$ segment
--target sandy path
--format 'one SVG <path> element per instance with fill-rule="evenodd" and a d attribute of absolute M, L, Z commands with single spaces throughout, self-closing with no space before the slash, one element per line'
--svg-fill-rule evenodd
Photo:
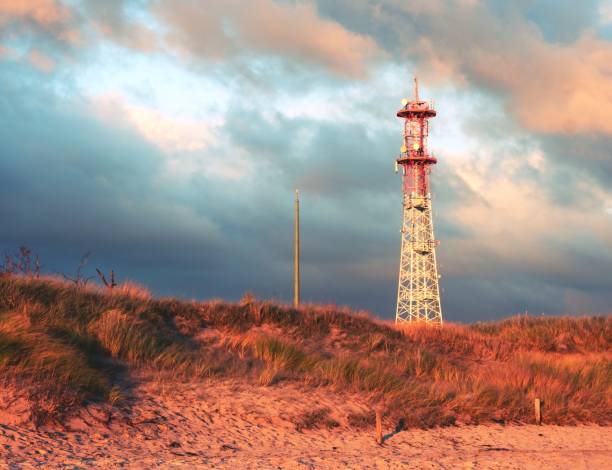
<path fill-rule="evenodd" d="M 612 468 L 612 428 L 593 426 L 567 427 L 545 426 L 483 426 L 403 431 L 391 436 L 381 448 L 374 441 L 372 432 L 356 431 L 345 426 L 348 413 L 368 409 L 353 397 L 336 395 L 324 390 L 315 389 L 307 393 L 293 386 L 249 388 L 229 383 L 206 383 L 197 385 L 160 386 L 142 385 L 135 390 L 133 411 L 130 415 L 115 412 L 109 424 L 102 423 L 107 417 L 104 411 L 95 409 L 70 423 L 72 430 L 35 430 L 0 419 L 0 468 L 20 469 L 33 468 L 217 468 L 221 469 L 304 468 L 338 468 L 490 469 L 597 469 Z M 332 415 L 342 426 L 331 430 L 320 429 L 297 432 L 291 418 L 314 407 L 326 406 L 333 410 Z"/>

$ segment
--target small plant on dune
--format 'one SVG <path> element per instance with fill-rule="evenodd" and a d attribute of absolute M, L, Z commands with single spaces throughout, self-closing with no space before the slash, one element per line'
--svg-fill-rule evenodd
<path fill-rule="evenodd" d="M 67 281 L 73 283 L 75 287 L 79 288 L 86 287 L 89 282 L 93 279 L 93 276 L 86 277 L 83 271 L 88 262 L 90 257 L 92 253 L 89 251 L 83 254 L 77 267 L 75 271 L 75 275 L 72 277 L 62 274 L 63 278 Z"/>
<path fill-rule="evenodd" d="M 120 310 L 114 309 L 103 313 L 98 319 L 89 325 L 88 331 L 98 339 L 102 347 L 108 351 L 113 358 L 126 360 L 132 363 L 141 364 L 158 356 L 169 343 L 159 336 L 155 330 L 147 322 L 126 314 Z"/>
<path fill-rule="evenodd" d="M 140 284 L 133 282 L 129 281 L 125 281 L 117 285 L 111 290 L 111 294 L 117 296 L 121 296 L 131 298 L 136 300 L 147 301 L 151 299 L 152 295 L 150 291 L 145 287 Z"/>
<path fill-rule="evenodd" d="M 11 275 L 21 275 L 39 278 L 41 273 L 42 266 L 40 262 L 39 256 L 28 247 L 24 245 L 19 247 L 18 252 L 15 254 L 5 253 L 3 262 L 0 266 L 0 274 Z"/>
<path fill-rule="evenodd" d="M 59 416 L 66 410 L 76 405 L 85 397 L 102 397 L 109 388 L 109 378 L 104 372 L 93 367 L 80 349 L 57 337 L 22 313 L 3 313 L 0 319 L 0 375 L 23 390 L 32 405 L 32 418 L 35 424 L 41 424 L 46 420 Z"/>
<path fill-rule="evenodd" d="M 110 390 L 108 394 L 108 401 L 111 406 L 115 406 L 121 403 L 124 399 L 123 395 L 119 386 L 115 385 Z"/>
<path fill-rule="evenodd" d="M 97 271 L 98 276 L 103 284 L 107 289 L 112 291 L 117 285 L 117 284 L 115 280 L 115 275 L 114 270 L 110 271 L 108 279 L 107 278 L 103 272 L 98 268 L 96 268 L 96 273 Z"/>
<path fill-rule="evenodd" d="M 268 364 L 261 372 L 259 375 L 259 384 L 263 386 L 268 386 L 276 384 L 280 379 L 282 370 L 276 366 L 272 364 Z"/>
<path fill-rule="evenodd" d="M 326 407 L 322 408 L 318 408 L 314 410 L 304 412 L 292 418 L 292 422 L 294 423 L 296 431 L 301 432 L 304 430 L 317 429 L 321 428 L 332 429 L 341 425 L 334 419 L 330 417 L 331 410 Z"/>
<path fill-rule="evenodd" d="M 238 337 L 232 341 L 226 342 L 227 346 L 237 351 L 240 357 L 244 358 L 252 355 L 254 358 L 263 362 L 264 366 L 259 376 L 259 380 L 260 384 L 265 386 L 272 385 L 282 379 L 283 376 L 312 370 L 317 361 L 313 356 L 307 353 L 294 344 L 288 341 L 263 335 L 259 335 L 254 337 L 248 335 L 244 337 Z"/>
<path fill-rule="evenodd" d="M 255 294 L 247 290 L 240 301 L 240 305 L 247 306 L 253 304 L 256 300 Z"/>
<path fill-rule="evenodd" d="M 379 350 L 388 349 L 387 346 L 386 339 L 384 335 L 380 333 L 368 335 L 365 343 L 365 347 L 367 351 L 371 353 Z"/>
<path fill-rule="evenodd" d="M 302 350 L 295 345 L 285 341 L 276 338 L 264 337 L 260 337 L 254 341 L 253 348 L 255 357 L 262 360 L 267 364 L 271 364 L 276 368 L 284 370 L 292 371 L 310 369 L 313 364 L 312 359 Z"/>
<path fill-rule="evenodd" d="M 375 415 L 374 410 L 370 412 L 365 412 L 351 413 L 347 416 L 349 426 L 356 429 L 361 429 L 372 428 L 375 424 Z"/>

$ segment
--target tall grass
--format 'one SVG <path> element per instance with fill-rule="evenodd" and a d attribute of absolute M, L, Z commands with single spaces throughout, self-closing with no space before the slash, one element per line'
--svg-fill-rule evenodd
<path fill-rule="evenodd" d="M 59 280 L 6 276 L 0 278 L 0 373 L 3 384 L 16 384 L 30 396 L 37 420 L 58 418 L 87 400 L 118 401 L 124 392 L 124 375 L 153 373 L 164 380 L 187 380 L 216 376 L 245 380 L 257 386 L 277 386 L 285 381 L 357 394 L 386 409 L 390 419 L 401 420 L 408 426 L 427 426 L 497 421 L 523 423 L 531 421 L 534 397 L 543 399 L 545 422 L 561 424 L 588 422 L 610 424 L 612 417 L 612 317 L 548 318 L 521 316 L 497 322 L 427 328 L 416 325 L 398 326 L 370 319 L 363 311 L 357 313 L 331 305 L 306 305 L 297 309 L 247 297 L 237 304 L 214 301 L 203 303 L 154 298 L 143 288 L 131 285 L 107 291 L 94 287 L 76 287 Z M 354 423 L 370 423 L 370 416 L 353 418 Z"/>

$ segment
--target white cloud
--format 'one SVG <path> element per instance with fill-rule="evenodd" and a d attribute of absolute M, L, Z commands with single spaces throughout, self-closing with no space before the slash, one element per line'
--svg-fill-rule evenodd
<path fill-rule="evenodd" d="M 108 121 L 127 124 L 134 128 L 146 139 L 157 146 L 167 154 L 182 152 L 192 152 L 204 150 L 215 142 L 215 129 L 221 125 L 223 121 L 217 120 L 198 121 L 170 115 L 153 108 L 129 103 L 120 95 L 116 93 L 111 93 L 93 98 L 93 104 L 98 115 Z"/>
<path fill-rule="evenodd" d="M 241 54 L 286 57 L 320 65 L 341 76 L 363 78 L 366 74 L 367 62 L 381 53 L 374 39 L 353 32 L 333 21 L 320 17 L 314 4 L 305 2 L 278 2 L 271 0 L 251 0 L 245 9 L 245 2 L 234 0 L 208 0 L 204 9 L 199 2 L 169 1 L 163 2 L 155 9 L 159 19 L 170 28 L 165 40 L 171 47 L 198 57 L 224 59 Z"/>
<path fill-rule="evenodd" d="M 612 23 L 612 0 L 603 0 L 599 6 L 599 22 L 604 25 Z"/>
<path fill-rule="evenodd" d="M 546 187 L 542 185 L 540 180 L 521 177 L 521 171 L 525 164 L 542 168 L 544 162 L 539 151 L 534 151 L 529 155 L 513 154 L 495 154 L 504 160 L 504 164 L 499 168 L 492 159 L 476 155 L 469 160 L 461 159 L 449 159 L 448 164 L 461 184 L 466 186 L 478 196 L 461 199 L 446 208 L 443 217 L 452 217 L 454 222 L 474 234 L 470 238 L 458 237 L 444 241 L 448 273 L 456 275 L 475 274 L 491 271 L 500 265 L 523 272 L 537 275 L 547 272 L 557 275 L 570 275 L 581 268 L 572 263 L 571 253 L 561 247 L 569 247 L 576 252 L 592 255 L 594 249 L 603 249 L 600 255 L 609 259 L 612 255 L 612 248 L 608 221 L 602 219 L 599 204 L 609 199 L 612 194 L 585 181 L 578 190 L 594 203 L 576 203 L 572 205 L 560 205 L 552 199 Z M 592 240 L 587 244 L 573 243 L 582 239 Z M 612 207 L 605 211 L 612 216 Z"/>
<path fill-rule="evenodd" d="M 147 139 L 168 153 L 185 151 L 190 152 L 202 150 L 214 142 L 214 130 L 217 124 L 213 122 L 200 122 L 177 118 L 166 115 L 154 109 L 132 105 L 125 105 L 127 117 L 138 131 Z"/>
<path fill-rule="evenodd" d="M 250 155 L 240 149 L 232 149 L 230 161 L 224 149 L 230 148 L 231 144 L 222 142 L 223 137 L 216 131 L 224 125 L 223 119 L 198 120 L 181 118 L 145 106 L 128 103 L 120 94 L 107 94 L 92 99 L 95 112 L 103 120 L 114 124 L 133 128 L 147 140 L 161 149 L 166 158 L 163 175 L 158 175 L 162 180 L 180 181 L 193 175 L 199 174 L 227 181 L 238 181 L 253 173 L 255 165 Z"/>

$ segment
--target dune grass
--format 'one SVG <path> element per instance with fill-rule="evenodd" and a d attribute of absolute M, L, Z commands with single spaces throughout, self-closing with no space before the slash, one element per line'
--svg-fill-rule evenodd
<path fill-rule="evenodd" d="M 237 304 L 214 301 L 202 303 L 153 298 L 145 289 L 129 284 L 109 291 L 94 287 L 76 287 L 58 279 L 40 279 L 7 275 L 0 277 L 0 374 L 3 384 L 17 385 L 32 401 L 34 420 L 59 419 L 90 399 L 116 404 L 123 395 L 127 378 L 136 373 L 143 377 L 150 371 L 163 380 L 200 380 L 205 377 L 233 378 L 257 385 L 278 386 L 288 382 L 358 394 L 378 406 L 382 405 L 388 418 L 412 426 L 424 427 L 460 423 L 506 422 L 531 423 L 534 397 L 544 400 L 544 422 L 559 424 L 591 423 L 609 424 L 612 419 L 612 320 L 611 316 L 573 318 L 515 317 L 497 322 L 462 325 L 445 324 L 443 329 L 410 325 L 400 327 L 334 306 L 306 305 L 297 309 L 247 297 Z M 350 419 L 357 425 L 371 425 L 374 413 Z"/>

